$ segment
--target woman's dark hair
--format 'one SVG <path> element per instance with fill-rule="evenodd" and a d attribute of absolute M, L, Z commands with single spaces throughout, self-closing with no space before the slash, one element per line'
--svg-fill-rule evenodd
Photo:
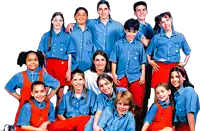
<path fill-rule="evenodd" d="M 99 7 L 101 4 L 106 4 L 109 10 L 110 8 L 109 2 L 104 0 L 100 0 L 97 4 L 97 11 Z"/>
<path fill-rule="evenodd" d="M 161 20 L 163 17 L 167 17 L 172 18 L 172 16 L 170 12 L 163 12 L 165 13 L 161 13 L 161 14 L 156 16 L 154 19 L 155 23 L 154 30 L 155 34 L 161 33 L 160 32 L 161 29 L 160 24 Z M 173 28 L 173 24 L 172 22 L 172 26 Z"/>
<path fill-rule="evenodd" d="M 53 27 L 52 20 L 55 18 L 53 17 L 60 16 L 63 20 L 62 30 L 65 30 L 64 22 L 64 18 L 62 13 L 60 12 L 55 12 L 52 17 L 51 20 L 50 34 L 48 41 L 48 51 L 52 50 L 51 49 L 51 45 L 52 35 L 52 31 Z"/>
<path fill-rule="evenodd" d="M 36 54 L 38 58 L 40 68 L 41 67 L 43 67 L 44 61 L 44 56 L 41 51 L 37 51 L 37 52 L 30 50 L 32 51 L 22 52 L 20 53 L 17 60 L 17 65 L 21 66 L 20 67 L 24 64 L 26 64 L 26 60 L 27 56 L 31 53 L 35 53 Z"/>
<path fill-rule="evenodd" d="M 93 60 L 94 61 L 96 56 L 99 55 L 103 56 L 106 60 L 106 64 L 104 72 L 110 72 L 110 64 L 108 58 L 106 54 L 103 50 L 96 50 L 93 55 L 92 62 Z M 90 70 L 93 72 L 97 72 L 95 68 L 95 66 L 93 62 L 92 63 L 92 65 Z"/>

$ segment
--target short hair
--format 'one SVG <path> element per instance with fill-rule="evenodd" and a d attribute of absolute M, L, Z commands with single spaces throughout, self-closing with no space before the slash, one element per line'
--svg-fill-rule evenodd
<path fill-rule="evenodd" d="M 137 6 L 142 5 L 146 7 L 147 10 L 147 6 L 146 2 L 142 1 L 137 1 L 139 2 L 134 3 L 133 8 L 135 13 Z"/>
<path fill-rule="evenodd" d="M 97 11 L 99 7 L 101 4 L 106 4 L 109 10 L 110 8 L 109 2 L 104 0 L 100 0 L 97 4 Z"/>
<path fill-rule="evenodd" d="M 88 12 L 86 8 L 82 7 L 78 7 L 75 11 L 74 16 L 78 13 L 79 10 L 84 10 L 87 16 L 88 16 Z"/>
<path fill-rule="evenodd" d="M 31 87 L 31 91 L 33 91 L 34 87 L 34 86 L 39 85 L 43 85 L 45 89 L 45 87 L 46 87 L 44 83 L 41 81 L 36 81 L 32 83 Z"/>
<path fill-rule="evenodd" d="M 139 28 L 139 24 L 138 20 L 136 20 L 132 18 L 130 19 L 129 19 L 125 22 L 124 27 L 125 30 L 129 30 L 129 32 L 132 28 L 135 32 L 136 29 L 138 32 Z"/>

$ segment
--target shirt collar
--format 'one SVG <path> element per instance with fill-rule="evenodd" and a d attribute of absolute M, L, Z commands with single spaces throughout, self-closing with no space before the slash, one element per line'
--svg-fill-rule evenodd
<path fill-rule="evenodd" d="M 125 36 L 124 41 L 125 43 L 134 44 L 136 43 L 136 39 L 134 37 L 133 41 L 129 42 L 126 38 Z"/>
<path fill-rule="evenodd" d="M 86 98 L 86 95 L 84 91 L 83 90 L 80 98 Z M 71 91 L 72 95 L 71 94 L 71 98 L 76 98 L 74 91 Z"/>
<path fill-rule="evenodd" d="M 76 30 L 81 30 L 82 31 L 78 25 L 77 23 L 76 23 L 73 29 Z M 86 23 L 86 26 L 84 32 L 87 31 L 89 31 L 89 28 Z"/>
<path fill-rule="evenodd" d="M 110 16 L 109 19 L 107 23 L 113 23 L 114 21 Z M 97 23 L 101 23 L 100 16 L 97 20 Z"/>
<path fill-rule="evenodd" d="M 177 36 L 177 32 L 174 31 L 174 27 L 172 25 L 172 33 L 171 37 L 175 36 L 176 34 Z M 161 28 L 160 32 L 161 36 L 166 36 L 165 32 L 163 28 Z"/>
<path fill-rule="evenodd" d="M 177 91 L 180 95 L 183 94 L 184 90 L 183 84 Z"/>
<path fill-rule="evenodd" d="M 64 33 L 64 29 L 62 30 L 61 30 L 57 35 L 53 29 L 50 31 L 52 32 L 52 36 L 58 36 L 63 33 Z"/>
<path fill-rule="evenodd" d="M 169 102 L 164 102 L 160 100 L 158 100 L 159 104 L 162 106 L 169 105 L 170 104 L 170 100 Z"/>
<path fill-rule="evenodd" d="M 116 94 L 113 90 L 113 95 L 111 99 L 110 100 L 109 96 L 103 93 L 102 94 L 103 96 L 106 100 L 107 101 L 113 100 L 113 102 L 116 98 Z"/>
<path fill-rule="evenodd" d="M 41 107 L 45 106 L 46 102 L 44 101 L 41 102 L 41 103 L 34 99 L 33 102 L 37 107 Z"/>
<path fill-rule="evenodd" d="M 120 117 L 117 111 L 116 106 L 115 107 L 113 110 L 114 117 L 115 116 L 116 116 Z M 121 116 L 124 117 L 127 115 L 128 111 L 126 113 Z"/>
<path fill-rule="evenodd" d="M 36 68 L 36 70 L 32 72 L 28 69 L 26 71 L 29 76 L 33 75 L 37 76 L 35 75 L 38 75 L 39 68 Z"/>

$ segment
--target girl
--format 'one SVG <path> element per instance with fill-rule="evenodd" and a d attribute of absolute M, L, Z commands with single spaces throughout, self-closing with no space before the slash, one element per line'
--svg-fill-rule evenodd
<path fill-rule="evenodd" d="M 169 85 L 172 91 L 173 96 L 174 94 L 175 106 L 175 117 L 174 121 L 175 123 L 176 131 L 195 131 L 195 124 L 197 116 L 197 114 L 200 109 L 200 105 L 198 96 L 193 87 L 194 87 L 189 81 L 187 74 L 184 68 L 180 66 L 176 66 L 170 70 Z"/>
<path fill-rule="evenodd" d="M 107 55 L 106 54 L 103 50 L 96 50 L 93 55 L 92 60 L 92 64 L 91 69 L 84 72 L 86 81 L 87 88 L 90 89 L 97 94 L 100 94 L 101 93 L 97 85 L 97 77 L 101 74 L 105 73 L 111 76 L 110 70 L 110 66 Z"/>
<path fill-rule="evenodd" d="M 41 67 L 43 66 L 44 58 L 41 52 L 27 51 L 29 52 L 21 52 L 18 57 L 17 63 L 20 67 L 21 66 L 24 64 L 27 66 L 27 70 L 22 72 L 18 73 L 12 77 L 8 83 L 6 84 L 5 88 L 8 92 L 11 95 L 16 98 L 20 102 L 17 113 L 15 118 L 15 122 L 14 126 L 16 126 L 16 121 L 17 123 L 19 113 L 21 108 L 24 104 L 25 101 L 30 99 L 31 95 L 31 86 L 32 82 L 34 82 L 38 80 L 43 81 L 48 88 L 49 86 L 52 90 L 48 95 L 49 100 L 54 95 L 59 87 L 60 83 L 54 78 L 52 76 L 41 70 L 39 70 L 39 66 Z M 17 94 L 16 91 L 17 87 L 21 89 L 20 94 Z"/>
<path fill-rule="evenodd" d="M 69 85 L 70 83 L 69 84 L 71 73 L 71 55 L 68 56 L 68 52 L 67 52 L 69 44 L 70 35 L 65 32 L 64 29 L 65 29 L 64 24 L 64 19 L 63 14 L 59 12 L 55 12 L 52 17 L 51 22 L 51 27 L 49 32 L 45 33 L 41 39 L 38 49 L 40 51 L 44 54 L 46 62 L 46 69 L 48 73 L 58 80 L 59 80 L 60 84 L 60 87 L 56 95 L 57 95 L 56 109 L 58 106 L 60 102 L 63 95 L 63 88 L 65 85 Z M 67 83 L 65 82 L 68 81 Z M 68 64 L 69 62 L 69 66 Z"/>
<path fill-rule="evenodd" d="M 172 100 L 171 91 L 166 83 L 160 83 L 156 86 L 155 91 L 156 89 L 156 94 L 158 101 L 152 105 L 145 119 L 144 125 L 143 126 L 142 131 L 173 131 L 172 125 L 173 113 L 173 105 L 174 105 Z"/>
<path fill-rule="evenodd" d="M 187 42 L 182 34 L 175 31 L 174 32 L 172 21 L 172 17 L 170 13 L 169 12 L 165 12 L 160 14 L 157 20 L 158 20 L 159 27 L 161 27 L 160 32 L 153 37 L 146 51 L 147 53 L 147 58 L 149 63 L 153 68 L 154 70 L 152 76 L 152 86 L 154 89 L 156 85 L 161 82 L 168 82 L 168 78 L 170 69 L 175 66 L 179 64 L 180 66 L 184 66 L 187 64 L 191 51 L 190 47 L 189 47 Z M 181 48 L 186 56 L 184 62 L 180 62 L 180 50 Z M 151 56 L 154 51 L 153 60 L 151 58 Z"/>
<path fill-rule="evenodd" d="M 16 131 L 46 131 L 47 129 L 48 124 L 49 124 L 55 120 L 55 116 L 53 103 L 51 103 L 48 99 L 45 99 L 46 95 L 46 91 L 44 83 L 40 81 L 35 81 L 31 86 L 31 94 L 32 98 L 27 101 L 28 102 L 24 104 L 20 112 L 17 124 L 17 128 Z"/>
<path fill-rule="evenodd" d="M 98 126 L 99 126 L 99 130 L 97 131 L 135 131 L 135 120 L 133 114 L 132 115 L 133 105 L 132 96 L 130 92 L 126 91 L 122 92 L 121 92 L 116 95 L 116 99 L 114 105 L 115 103 L 115 107 L 114 109 L 110 107 L 109 106 L 104 109 L 99 119 Z M 86 124 L 86 126 L 85 131 L 87 131 L 89 130 L 89 126 L 88 128 Z"/>
<path fill-rule="evenodd" d="M 62 130 L 66 131 L 74 129 L 79 130 L 83 130 L 86 123 L 89 120 L 90 116 L 88 115 L 94 115 L 96 108 L 95 101 L 96 103 L 96 94 L 89 90 L 85 87 L 85 82 L 84 73 L 80 70 L 78 69 L 73 72 L 72 73 L 72 77 L 71 82 L 72 90 L 68 91 L 63 97 L 61 103 L 60 103 L 58 112 L 57 116 L 60 121 L 58 121 L 53 124 L 51 124 L 49 130 L 57 131 L 55 130 L 62 131 Z"/>
<path fill-rule="evenodd" d="M 88 70 L 91 66 L 92 62 L 92 55 L 95 49 L 94 50 L 94 46 L 92 42 L 92 36 L 91 32 L 86 23 L 86 21 L 88 18 L 88 12 L 84 7 L 80 7 L 76 9 L 74 16 L 76 23 L 74 27 L 73 26 L 73 31 L 71 35 L 69 50 L 68 50 L 69 52 L 72 56 L 72 71 L 76 70 L 74 69 L 79 69 L 83 71 L 84 71 Z M 75 52 L 77 53 L 74 53 Z"/>

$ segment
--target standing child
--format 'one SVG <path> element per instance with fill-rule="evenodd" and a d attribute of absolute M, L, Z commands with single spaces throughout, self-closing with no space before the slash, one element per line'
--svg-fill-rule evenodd
<path fill-rule="evenodd" d="M 169 73 L 170 69 L 179 64 L 180 66 L 184 66 L 187 64 L 191 51 L 185 38 L 182 34 L 175 31 L 174 32 L 172 21 L 172 17 L 170 13 L 168 13 L 170 12 L 160 13 L 158 21 L 160 21 L 160 26 L 161 28 L 160 33 L 156 34 L 152 39 L 146 51 L 147 55 L 148 63 L 153 67 L 152 82 L 152 86 L 154 89 L 156 85 L 161 82 L 168 82 Z M 181 48 L 186 56 L 184 62 L 180 62 L 180 50 Z M 155 60 L 152 60 L 151 56 L 154 51 L 153 58 Z"/>
<path fill-rule="evenodd" d="M 155 91 L 156 89 L 156 94 L 158 101 L 152 105 L 146 116 L 145 121 L 143 126 L 142 131 L 173 131 L 172 123 L 173 121 L 173 105 L 174 107 L 173 99 L 171 95 L 171 91 L 166 83 L 160 83 L 156 86 Z"/>
<path fill-rule="evenodd" d="M 20 67 L 21 66 L 24 64 L 27 66 L 27 70 L 16 74 L 17 75 L 14 75 L 6 85 L 5 88 L 8 92 L 11 95 L 16 98 L 20 102 L 17 113 L 15 119 L 15 123 L 14 125 L 15 127 L 18 119 L 18 116 L 22 106 L 24 105 L 25 101 L 30 99 L 31 95 L 31 83 L 39 80 L 44 82 L 46 86 L 51 88 L 52 89 L 48 96 L 49 99 L 55 94 L 60 85 L 58 81 L 50 75 L 45 72 L 44 72 L 41 70 L 39 70 L 39 66 L 41 67 L 43 66 L 44 58 L 41 52 L 27 51 L 29 52 L 21 52 L 18 57 L 17 63 Z M 16 91 L 17 87 L 21 89 L 20 94 L 17 94 Z"/>
<path fill-rule="evenodd" d="M 32 98 L 27 101 L 28 102 L 24 104 L 20 112 L 17 124 L 17 128 L 16 131 L 46 131 L 47 129 L 48 124 L 55 121 L 55 115 L 53 103 L 50 102 L 46 96 L 46 91 L 44 83 L 40 81 L 36 81 L 32 83 L 31 88 L 31 94 Z"/>
<path fill-rule="evenodd" d="M 63 95 L 63 87 L 70 84 L 71 70 L 71 55 L 68 56 L 68 51 L 69 41 L 70 35 L 65 32 L 64 29 L 65 29 L 64 24 L 64 19 L 63 14 L 59 12 L 55 12 L 52 17 L 51 22 L 51 27 L 49 32 L 45 33 L 41 39 L 38 49 L 40 51 L 44 54 L 46 62 L 46 69 L 48 73 L 58 80 L 59 80 L 60 83 L 60 87 L 56 95 L 57 95 L 56 109 L 57 109 Z M 65 82 L 68 81 L 67 83 Z"/>
<path fill-rule="evenodd" d="M 91 66 L 92 62 L 92 56 L 95 50 L 94 43 L 93 45 L 92 38 L 92 34 L 86 22 L 88 18 L 88 12 L 84 7 L 80 7 L 76 9 L 74 16 L 76 23 L 74 27 L 73 26 L 73 31 L 71 34 L 71 36 L 69 48 L 68 52 L 72 55 L 72 73 L 75 69 L 79 69 L 83 71 L 84 71 L 88 70 Z"/>
<path fill-rule="evenodd" d="M 184 68 L 180 66 L 176 66 L 170 70 L 169 79 L 169 85 L 172 91 L 173 96 L 174 94 L 175 106 L 175 117 L 174 121 L 175 123 L 176 131 L 195 131 L 195 124 L 197 117 L 197 113 L 198 113 L 200 109 L 200 105 L 198 96 L 194 89 L 194 87 L 189 81 L 189 79 L 186 72 Z"/>
<path fill-rule="evenodd" d="M 139 28 L 139 24 L 138 20 L 130 19 L 125 22 L 124 26 L 124 30 L 126 34 L 126 38 L 122 39 L 117 42 L 116 41 L 115 47 L 112 52 L 110 58 L 111 63 L 112 61 L 112 73 L 114 81 L 117 86 L 123 87 L 127 89 L 132 93 L 133 97 L 134 104 L 138 107 L 135 111 L 136 115 L 135 117 L 136 119 L 136 123 L 138 130 L 142 130 L 138 128 L 142 125 L 141 117 L 142 113 L 143 102 L 145 87 L 145 69 L 146 57 L 144 48 L 140 41 L 134 39 L 136 35 Z"/>

